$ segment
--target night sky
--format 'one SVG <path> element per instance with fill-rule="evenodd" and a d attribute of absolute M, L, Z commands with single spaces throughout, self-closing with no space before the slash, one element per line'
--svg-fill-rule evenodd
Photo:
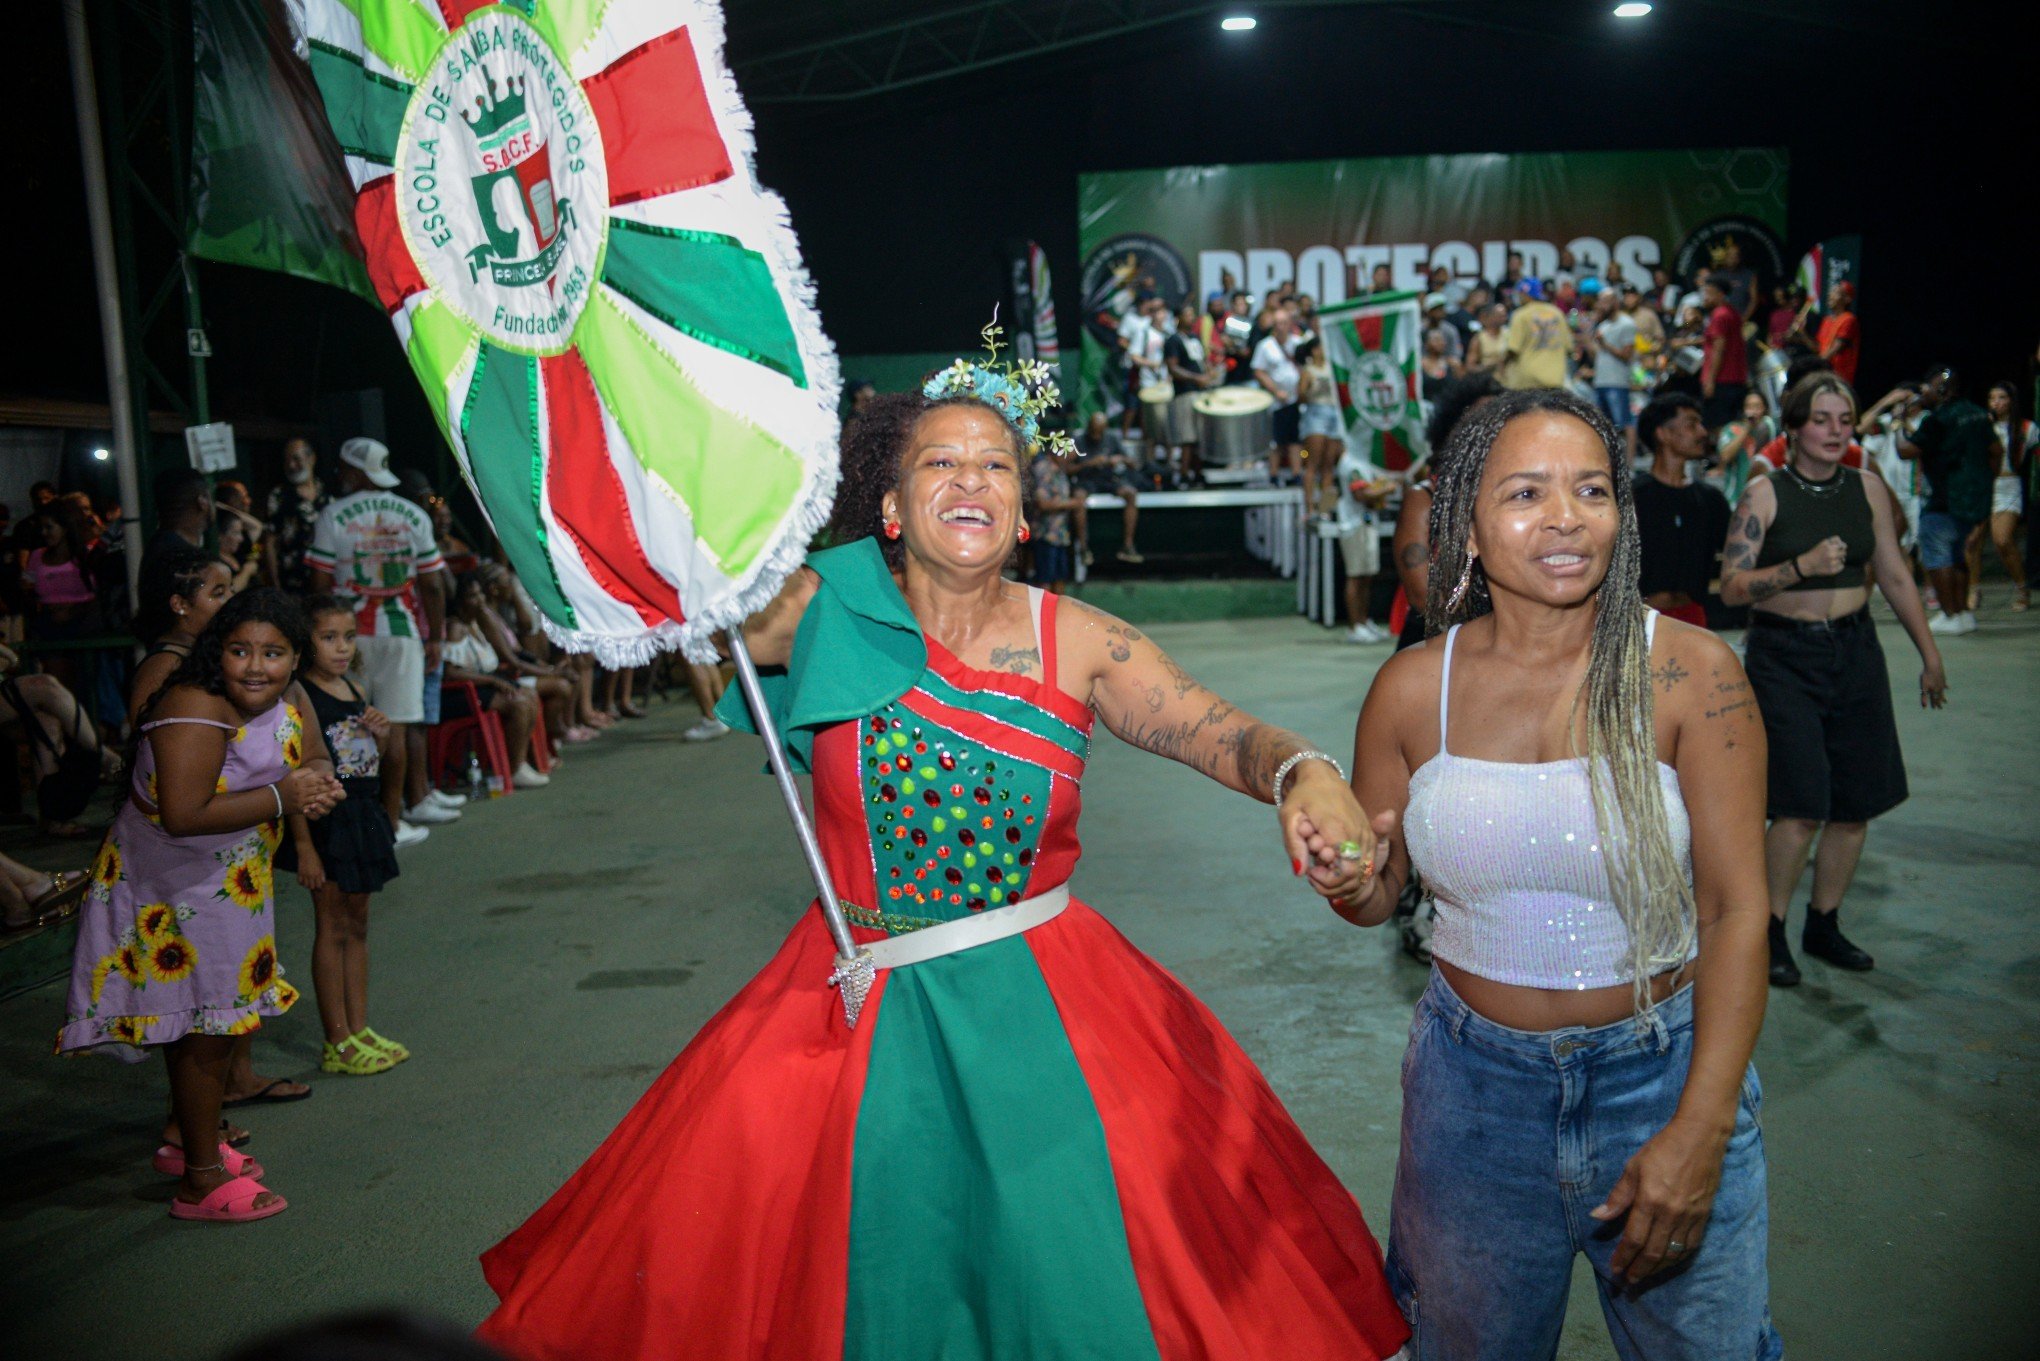
<path fill-rule="evenodd" d="M 2040 326 L 2031 261 L 2031 53 L 1969 4 L 1935 4 L 1931 26 L 1889 17 L 1926 8 L 1893 3 L 1805 4 L 1666 3 L 1640 24 L 1612 20 L 1607 2 L 1442 3 L 1265 11 L 1256 33 L 1223 36 L 1209 17 L 888 97 L 826 106 L 756 106 L 760 179 L 786 197 L 819 291 L 823 320 L 844 354 L 971 349 L 999 288 L 998 243 L 1011 236 L 1037 239 L 1049 252 L 1066 346 L 1076 340 L 1076 177 L 1081 170 L 1399 154 L 1785 145 L 1791 156 L 1789 253 L 1834 233 L 1864 234 L 1865 396 L 1941 357 L 1965 366 L 1975 381 L 2026 376 Z M 21 6 L 26 54 L 5 87 L 14 198 L 6 232 L 16 310 L 0 393 L 104 401 L 104 382 L 59 6 Z M 438 439 L 379 311 L 335 290 L 233 267 L 201 265 L 217 414 L 308 420 L 319 394 L 378 385 L 388 392 L 392 442 Z M 731 60 L 789 43 L 789 6 L 731 5 Z M 154 336 L 163 364 L 181 364 L 181 330 Z M 842 25 L 854 6 L 819 6 Z"/>

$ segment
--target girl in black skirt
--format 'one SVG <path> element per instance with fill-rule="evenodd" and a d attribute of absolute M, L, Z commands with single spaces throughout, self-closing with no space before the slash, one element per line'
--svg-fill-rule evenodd
<path fill-rule="evenodd" d="M 279 869 L 295 868 L 299 880 L 314 896 L 316 922 L 312 977 L 325 1037 L 322 1071 L 352 1075 L 379 1074 L 409 1057 L 408 1049 L 370 1029 L 366 1018 L 368 908 L 370 896 L 399 874 L 392 828 L 381 808 L 378 744 L 388 731 L 388 719 L 372 706 L 348 673 L 356 651 L 356 621 L 348 607 L 331 596 L 315 596 L 306 603 L 312 622 L 312 644 L 300 673 L 347 798 L 316 824 L 293 815 L 288 839 L 275 856 Z"/>

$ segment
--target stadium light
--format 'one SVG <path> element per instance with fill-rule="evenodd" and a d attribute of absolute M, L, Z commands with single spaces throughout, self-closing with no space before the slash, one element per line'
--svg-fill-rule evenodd
<path fill-rule="evenodd" d="M 1634 2 L 1622 3 L 1615 6 L 1613 13 L 1615 17 L 1626 19 L 1640 18 L 1648 15 L 1652 12 L 1653 6 L 1640 0 L 1634 0 Z"/>
<path fill-rule="evenodd" d="M 97 461 L 104 462 L 110 460 L 110 452 L 107 448 L 99 447 L 93 450 L 93 458 Z"/>
<path fill-rule="evenodd" d="M 1257 25 L 1257 21 L 1254 17 L 1242 15 L 1224 17 L 1221 22 L 1222 30 L 1230 32 L 1241 32 L 1253 30 Z"/>

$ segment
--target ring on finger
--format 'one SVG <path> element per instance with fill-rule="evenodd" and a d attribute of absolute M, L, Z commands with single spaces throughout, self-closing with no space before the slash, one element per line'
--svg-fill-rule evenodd
<path fill-rule="evenodd" d="M 1339 859 L 1346 861 L 1362 860 L 1365 855 L 1365 849 L 1361 842 L 1354 840 L 1345 840 L 1338 844 L 1337 851 Z"/>
<path fill-rule="evenodd" d="M 1665 1248 L 1667 1256 L 1676 1256 L 1684 1254 L 1687 1250 L 1687 1245 L 1675 1240 L 1667 1243 Z"/>

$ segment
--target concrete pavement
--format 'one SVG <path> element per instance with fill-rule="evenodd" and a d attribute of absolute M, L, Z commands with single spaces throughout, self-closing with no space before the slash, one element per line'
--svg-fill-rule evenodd
<path fill-rule="evenodd" d="M 53 984 L 0 1003 L 0 1352 L 57 1361 L 199 1361 L 263 1328 L 333 1309 L 399 1301 L 474 1323 L 492 1303 L 474 1258 L 539 1204 L 596 1144 L 691 1035 L 775 948 L 809 893 L 754 742 L 738 736 L 703 747 L 678 740 L 694 710 L 682 700 L 573 753 L 551 788 L 488 803 L 404 856 L 405 876 L 373 907 L 373 1024 L 412 1047 L 414 1061 L 373 1080 L 321 1077 L 309 981 L 310 903 L 294 884 L 282 890 L 278 933 L 284 964 L 307 995 L 298 1012 L 260 1033 L 258 1066 L 314 1082 L 312 1101 L 239 1112 L 290 1211 L 260 1225 L 220 1230 L 168 1220 L 169 1184 L 146 1167 L 165 1102 L 161 1066 L 50 1058 L 63 990 Z M 1873 827 L 1847 924 L 1880 961 L 1876 973 L 1847 977 L 1809 961 L 1805 986 L 1774 996 L 1760 1052 L 1772 1186 L 1773 1311 L 1794 1358 L 1990 1357 L 2026 1354 L 2040 1319 L 2032 1278 L 2040 1234 L 2040 1103 L 2032 1065 L 2040 1036 L 2040 900 L 2033 873 L 2040 626 L 1998 609 L 1978 634 L 1946 642 L 1953 707 L 1933 716 L 1912 707 L 1916 666 L 1901 632 L 1884 622 L 1914 797 Z M 1101 729 L 1087 790 L 1080 892 L 1207 1000 L 1254 1057 L 1383 1235 L 1394 1162 L 1403 1033 L 1425 973 L 1398 955 L 1391 935 L 1347 928 L 1294 886 L 1268 814 L 1190 773 L 1121 746 Z M 1248 709 L 1345 753 L 1360 698 L 1385 649 L 1351 647 L 1298 620 L 1156 625 L 1152 633 L 1194 673 Z M 1563 1357 L 1610 1355 L 1590 1279 L 1577 1275 Z"/>

